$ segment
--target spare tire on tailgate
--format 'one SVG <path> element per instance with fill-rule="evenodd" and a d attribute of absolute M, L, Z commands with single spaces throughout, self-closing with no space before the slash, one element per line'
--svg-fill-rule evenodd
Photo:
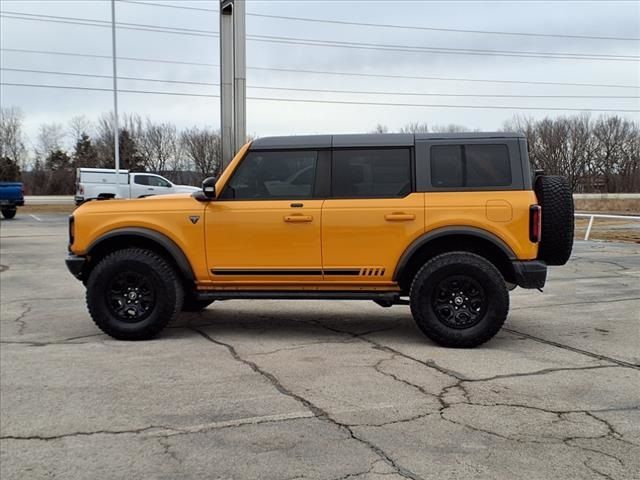
<path fill-rule="evenodd" d="M 550 265 L 564 265 L 568 260 L 571 254 L 574 235 L 574 207 L 571 189 L 566 178 L 561 176 L 537 176 L 535 183 L 535 192 L 542 209 L 542 230 L 538 258 Z"/>

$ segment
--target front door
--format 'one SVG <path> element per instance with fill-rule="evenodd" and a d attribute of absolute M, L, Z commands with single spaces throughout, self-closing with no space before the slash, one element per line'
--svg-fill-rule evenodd
<path fill-rule="evenodd" d="M 321 208 L 323 200 L 314 198 L 318 152 L 305 150 L 297 151 L 272 151 L 251 151 L 240 163 L 216 201 L 208 203 L 205 213 L 207 261 L 212 281 L 226 284 L 226 288 L 240 288 L 281 285 L 283 289 L 320 282 L 322 278 L 321 245 Z"/>

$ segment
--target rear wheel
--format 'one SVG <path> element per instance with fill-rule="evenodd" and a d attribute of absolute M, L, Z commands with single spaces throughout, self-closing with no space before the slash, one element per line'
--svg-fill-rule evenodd
<path fill-rule="evenodd" d="M 115 338 L 123 340 L 142 340 L 154 337 L 175 317 L 182 307 L 183 287 L 174 269 L 164 258 L 152 251 L 136 248 L 115 251 L 101 260 L 91 273 L 88 280 L 86 298 L 89 311 L 96 325 L 104 332 Z"/>
<path fill-rule="evenodd" d="M 418 271 L 411 286 L 410 297 L 411 311 L 418 326 L 425 335 L 440 345 L 450 347 L 475 347 L 489 340 L 500 330 L 506 319 L 509 306 L 509 296 L 503 277 L 494 265 L 478 255 L 465 252 L 452 252 L 437 256 L 429 261 Z"/>
<path fill-rule="evenodd" d="M 8 207 L 6 208 L 2 208 L 1 210 L 2 216 L 6 219 L 11 219 L 15 217 L 17 210 L 15 207 Z"/>

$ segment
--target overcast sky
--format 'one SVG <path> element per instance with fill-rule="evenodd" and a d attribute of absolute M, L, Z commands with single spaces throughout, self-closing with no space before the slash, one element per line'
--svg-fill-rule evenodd
<path fill-rule="evenodd" d="M 639 110 L 640 62 L 627 58 L 640 55 L 640 41 L 449 32 L 317 23 L 247 16 L 247 34 L 353 42 L 467 49 L 617 55 L 619 60 L 537 58 L 388 51 L 247 41 L 247 66 L 259 67 L 408 76 L 627 85 L 636 88 L 538 85 L 315 74 L 248 69 L 247 84 L 251 87 L 284 87 L 392 92 L 467 94 L 627 96 L 636 98 L 514 98 L 443 97 L 304 92 L 248 88 L 247 96 L 289 99 L 337 100 L 380 103 L 514 106 L 512 110 L 302 103 L 247 100 L 247 132 L 257 135 L 371 131 L 378 122 L 396 130 L 407 123 L 462 124 L 472 129 L 493 130 L 501 127 L 504 121 L 517 113 L 537 118 L 579 113 L 547 110 L 553 108 Z M 441 1 L 252 1 L 247 2 L 248 13 L 452 29 L 631 38 L 640 38 L 640 2 L 634 1 Z M 25 49 L 101 55 L 111 54 L 111 28 L 5 18 L 10 12 L 111 21 L 110 1 L 26 1 L 2 0 L 1 39 L 2 49 Z M 2 106 L 17 106 L 24 111 L 28 133 L 33 140 L 40 122 L 65 122 L 75 114 L 94 118 L 112 109 L 112 94 L 106 92 L 1 86 Z M 5 51 L 1 52 L 2 82 L 111 88 L 111 79 L 14 72 L 6 68 L 111 75 L 111 61 L 107 58 L 88 58 Z M 219 43 L 216 37 L 118 29 L 118 56 L 213 64 L 219 64 Z M 156 121 L 171 121 L 180 126 L 219 126 L 219 98 L 119 93 L 120 111 L 148 116 Z M 218 32 L 218 13 L 168 7 L 163 5 L 216 9 L 219 1 L 178 1 L 148 0 L 156 5 L 116 2 L 116 21 Z M 219 83 L 219 70 L 214 67 L 120 60 L 118 76 L 212 83 Z M 121 89 L 181 92 L 218 95 L 218 86 L 120 80 Z M 638 112 L 619 113 L 635 121 L 640 119 Z M 526 105 L 542 110 L 519 110 Z"/>

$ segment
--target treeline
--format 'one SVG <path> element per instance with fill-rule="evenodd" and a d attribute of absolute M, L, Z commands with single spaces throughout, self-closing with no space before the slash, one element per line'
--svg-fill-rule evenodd
<path fill-rule="evenodd" d="M 503 130 L 524 133 L 528 139 L 529 157 L 533 168 L 544 170 L 546 174 L 567 176 L 574 192 L 596 192 L 611 193 L 640 192 L 640 124 L 615 116 L 601 116 L 595 119 L 587 114 L 573 116 L 550 118 L 539 120 L 523 117 L 516 117 L 504 123 Z M 454 132 L 471 131 L 460 125 L 432 126 L 425 123 L 411 123 L 400 129 L 402 133 Z M 384 133 L 390 130 L 383 125 L 377 125 L 372 133 Z"/>
<path fill-rule="evenodd" d="M 114 168 L 114 146 L 113 115 L 102 115 L 96 122 L 83 117 L 75 117 L 66 125 L 51 123 L 41 125 L 38 133 L 30 148 L 23 130 L 23 116 L 17 108 L 2 108 L 0 123 L 0 181 L 21 180 L 29 194 L 73 194 L 75 190 L 75 169 L 81 167 Z M 120 168 L 129 170 L 159 173 L 177 183 L 197 185 L 205 177 L 218 174 L 221 166 L 221 148 L 219 131 L 208 128 L 191 127 L 180 131 L 172 123 L 157 123 L 135 114 L 125 116 L 120 120 L 119 139 Z"/>
<path fill-rule="evenodd" d="M 527 136 L 532 167 L 544 170 L 546 174 L 567 176 L 575 192 L 640 192 L 640 125 L 617 116 L 603 116 L 593 118 L 586 114 L 537 120 L 524 117 L 516 117 L 504 123 L 503 130 L 522 132 Z M 66 125 L 51 123 L 41 125 L 37 136 L 30 145 L 24 134 L 22 113 L 16 108 L 2 108 L 0 119 L 0 180 L 21 180 L 30 194 L 73 194 L 75 186 L 75 168 L 80 167 L 95 167 L 114 168 L 113 116 L 104 114 L 96 122 L 83 117 L 75 117 Z M 196 127 L 180 130 L 170 123 L 157 123 L 135 114 L 123 116 L 120 123 L 119 138 L 120 164 L 123 169 L 160 173 L 175 182 L 196 185 L 205 177 L 218 174 L 221 166 L 221 141 L 219 131 L 208 128 Z M 410 123 L 398 130 L 403 133 L 458 132 L 470 131 L 462 125 L 432 125 L 425 123 Z M 388 133 L 388 127 L 379 124 L 370 133 Z"/>

